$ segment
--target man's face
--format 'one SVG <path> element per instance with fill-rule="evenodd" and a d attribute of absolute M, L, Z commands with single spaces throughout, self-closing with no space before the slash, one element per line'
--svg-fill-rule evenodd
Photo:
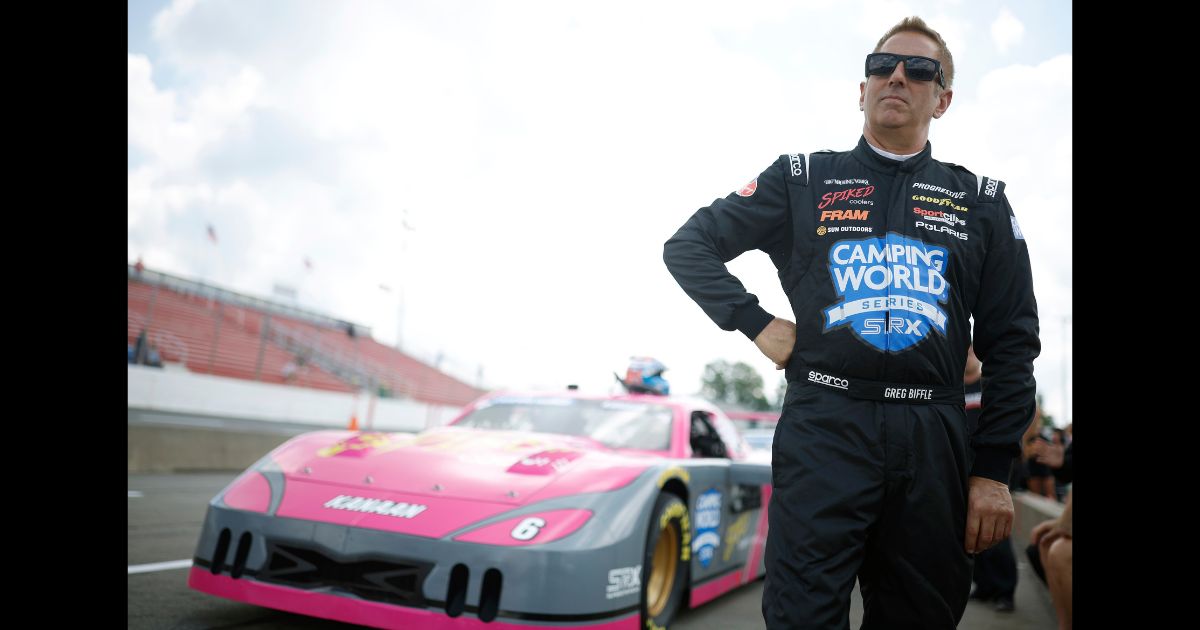
<path fill-rule="evenodd" d="M 905 73 L 904 64 L 900 63 L 889 76 L 870 76 L 860 83 L 860 107 L 864 110 L 868 126 L 874 129 L 912 129 L 927 128 L 931 118 L 939 118 L 950 105 L 953 91 L 949 89 L 943 90 L 937 85 L 937 81 L 918 81 L 909 79 Z M 902 32 L 894 35 L 887 40 L 879 51 L 904 55 L 917 55 L 938 59 L 936 42 L 920 33 Z"/>

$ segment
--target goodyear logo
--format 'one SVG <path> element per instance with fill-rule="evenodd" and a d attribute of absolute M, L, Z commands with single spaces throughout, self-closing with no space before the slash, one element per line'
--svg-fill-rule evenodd
<path fill-rule="evenodd" d="M 899 352 L 919 344 L 934 330 L 945 335 L 947 315 L 938 305 L 947 302 L 949 285 L 944 276 L 948 258 L 948 249 L 890 232 L 886 237 L 837 241 L 829 251 L 829 266 L 831 279 L 841 300 L 825 309 L 825 331 L 849 326 L 860 340 L 881 351 Z"/>
<path fill-rule="evenodd" d="M 673 466 L 661 472 L 657 484 L 661 489 L 670 478 L 679 478 L 686 484 L 690 483 L 690 475 L 687 470 L 679 466 Z"/>

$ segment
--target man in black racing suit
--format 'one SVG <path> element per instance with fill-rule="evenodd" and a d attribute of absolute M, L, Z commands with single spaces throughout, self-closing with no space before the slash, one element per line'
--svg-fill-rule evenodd
<path fill-rule="evenodd" d="M 972 556 L 1010 536 L 1014 508 L 1006 483 L 1020 439 L 1034 412 L 1033 360 L 1041 351 L 1027 247 L 1001 182 L 931 158 L 928 128 L 951 105 L 953 62 L 942 38 L 918 18 L 907 18 L 886 33 L 867 60 L 867 80 L 859 85 L 864 133 L 852 151 L 784 155 L 743 188 L 697 211 L 665 244 L 664 260 L 680 286 L 722 330 L 740 330 L 785 372 L 789 384 L 774 441 L 763 610 L 768 629 L 847 628 L 851 592 L 857 575 L 864 601 L 863 628 L 954 628 L 964 614 L 971 582 Z M 771 256 L 797 323 L 768 314 L 723 264 L 753 248 Z M 977 429 L 969 435 L 964 410 L 963 375 L 973 315 L 975 352 L 983 362 L 983 411 Z"/>

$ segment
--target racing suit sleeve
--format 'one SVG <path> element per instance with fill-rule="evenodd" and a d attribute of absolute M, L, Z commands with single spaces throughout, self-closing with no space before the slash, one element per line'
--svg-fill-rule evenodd
<path fill-rule="evenodd" d="M 995 207 L 999 211 L 994 228 L 989 236 L 976 303 L 973 307 L 974 323 L 973 342 L 976 354 L 983 363 L 981 413 L 977 429 L 970 441 L 976 455 L 971 474 L 1007 484 L 1013 459 L 1021 454 L 1021 437 L 1034 417 L 1036 385 L 1033 373 L 1033 362 L 1040 352 L 1039 325 L 1028 248 L 1006 196 L 1001 194 Z"/>
<path fill-rule="evenodd" d="M 777 268 L 782 268 L 790 254 L 792 231 L 784 166 L 781 157 L 744 188 L 699 209 L 664 245 L 663 257 L 668 270 L 683 289 L 721 329 L 731 331 L 736 329 L 753 341 L 774 317 L 759 305 L 757 297 L 747 291 L 741 282 L 729 272 L 725 264 L 748 250 L 759 249 L 767 253 Z"/>

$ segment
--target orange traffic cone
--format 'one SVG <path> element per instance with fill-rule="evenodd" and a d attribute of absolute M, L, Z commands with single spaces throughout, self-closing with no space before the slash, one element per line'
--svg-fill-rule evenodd
<path fill-rule="evenodd" d="M 348 430 L 353 431 L 357 431 L 359 430 L 357 418 L 356 413 L 352 413 L 352 415 L 349 423 Z"/>

